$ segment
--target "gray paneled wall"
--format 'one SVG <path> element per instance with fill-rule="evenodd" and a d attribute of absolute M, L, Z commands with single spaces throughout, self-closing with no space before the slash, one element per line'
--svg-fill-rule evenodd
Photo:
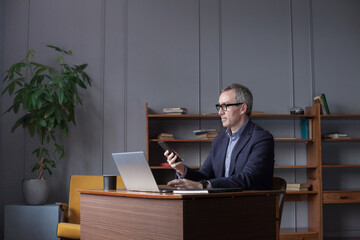
<path fill-rule="evenodd" d="M 255 98 L 254 110 L 270 113 L 287 113 L 291 106 L 311 106 L 313 96 L 325 91 L 332 111 L 338 113 L 348 113 L 359 112 L 360 43 L 360 0 L 199 0 L 80 0 L 76 1 L 34 0 L 5 0 L 0 3 L 0 42 L 1 70 L 23 57 L 28 48 L 35 48 L 39 60 L 51 60 L 45 44 L 53 44 L 74 50 L 73 63 L 89 63 L 88 71 L 93 79 L 93 86 L 82 93 L 85 105 L 77 110 L 77 126 L 71 128 L 70 138 L 64 140 L 68 159 L 60 161 L 51 179 L 51 201 L 67 201 L 69 177 L 73 174 L 116 174 L 111 153 L 122 151 L 146 150 L 145 127 L 145 102 L 149 102 L 150 109 L 159 112 L 165 106 L 185 106 L 192 113 L 205 113 L 214 112 L 219 90 L 232 82 L 244 83 L 252 90 Z M 25 131 L 19 129 L 12 135 L 9 130 L 16 116 L 9 114 L 0 117 L 0 192 L 0 236 L 3 230 L 3 206 L 10 203 L 22 203 L 21 179 L 32 176 L 30 168 L 34 160 L 31 153 L 36 143 Z M 284 227 L 307 226 L 306 203 L 290 203 L 286 207 L 283 223 Z M 279 145 L 278 161 L 288 158 L 293 162 L 303 160 L 304 147 Z M 297 134 L 292 124 L 285 129 L 275 122 L 272 131 L 277 136 Z M 2 97 L 0 103 L 2 113 L 11 102 L 7 97 Z M 207 152 L 205 147 L 197 156 L 203 160 Z M 335 231 L 330 223 L 328 231 Z M 206 121 L 198 126 L 207 126 Z M 273 123 L 263 123 L 265 127 Z"/>

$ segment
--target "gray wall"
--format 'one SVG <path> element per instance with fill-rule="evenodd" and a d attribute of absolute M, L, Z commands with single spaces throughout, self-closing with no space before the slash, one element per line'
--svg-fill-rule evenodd
<path fill-rule="evenodd" d="M 69 138 L 63 140 L 67 153 L 67 159 L 58 162 L 58 166 L 51 177 L 50 202 L 67 201 L 69 177 L 73 174 L 106 174 L 117 173 L 110 153 L 123 151 L 146 150 L 145 127 L 145 102 L 149 102 L 151 109 L 158 112 L 165 106 L 184 106 L 192 113 L 203 113 L 214 112 L 219 90 L 232 82 L 239 82 L 251 88 L 255 99 L 254 110 L 269 113 L 288 113 L 290 106 L 312 106 L 312 97 L 325 91 L 332 113 L 350 113 L 359 112 L 360 102 L 359 89 L 360 65 L 360 0 L 198 0 L 102 0 L 57 1 L 53 0 L 5 0 L 0 3 L 0 57 L 1 69 L 22 58 L 30 47 L 35 49 L 39 60 L 51 60 L 45 45 L 52 44 L 71 49 L 74 53 L 73 63 L 89 63 L 88 71 L 93 80 L 93 86 L 87 91 L 82 93 L 85 105 L 77 110 L 77 127 L 72 127 Z M 0 193 L 0 236 L 3 230 L 3 206 L 12 203 L 22 203 L 21 180 L 33 176 L 30 171 L 34 159 L 31 153 L 37 142 L 20 128 L 12 135 L 9 130 L 17 116 L 8 114 L 0 117 Z M 283 226 L 288 227 L 307 225 L 306 203 L 287 203 Z M 283 152 L 278 154 L 280 163 L 283 156 L 290 155 L 291 161 L 296 161 L 304 155 L 299 147 L 281 145 Z M 294 129 L 283 130 L 281 125 L 276 123 L 268 128 L 277 136 L 293 134 Z M 11 102 L 7 97 L 2 97 L 0 103 L 2 113 Z M 345 232 L 359 232 L 359 228 L 345 223 Z M 339 231 L 334 223 L 324 227 L 330 234 Z"/>

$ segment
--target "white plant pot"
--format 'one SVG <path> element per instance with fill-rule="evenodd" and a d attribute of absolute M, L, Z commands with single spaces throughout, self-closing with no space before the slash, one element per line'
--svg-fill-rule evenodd
<path fill-rule="evenodd" d="M 28 205 L 40 205 L 45 204 L 48 198 L 49 192 L 49 181 L 46 179 L 24 179 L 23 182 L 23 194 L 25 201 Z"/>

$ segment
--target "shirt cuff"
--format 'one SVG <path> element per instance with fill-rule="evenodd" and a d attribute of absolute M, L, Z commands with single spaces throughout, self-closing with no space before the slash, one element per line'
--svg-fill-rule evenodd
<path fill-rule="evenodd" d="M 184 179 L 187 173 L 187 168 L 188 167 L 184 166 L 184 174 L 181 174 L 176 171 L 176 175 L 178 179 Z"/>

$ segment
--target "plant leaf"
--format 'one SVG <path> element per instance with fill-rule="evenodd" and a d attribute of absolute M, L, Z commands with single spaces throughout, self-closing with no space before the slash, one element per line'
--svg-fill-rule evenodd
<path fill-rule="evenodd" d="M 59 98 L 58 96 L 59 102 L 60 106 L 63 102 L 64 100 L 64 92 L 63 88 L 60 88 L 59 93 Z"/>
<path fill-rule="evenodd" d="M 45 127 L 47 126 L 47 124 L 45 120 L 44 119 L 40 119 L 39 122 L 40 126 Z"/>

